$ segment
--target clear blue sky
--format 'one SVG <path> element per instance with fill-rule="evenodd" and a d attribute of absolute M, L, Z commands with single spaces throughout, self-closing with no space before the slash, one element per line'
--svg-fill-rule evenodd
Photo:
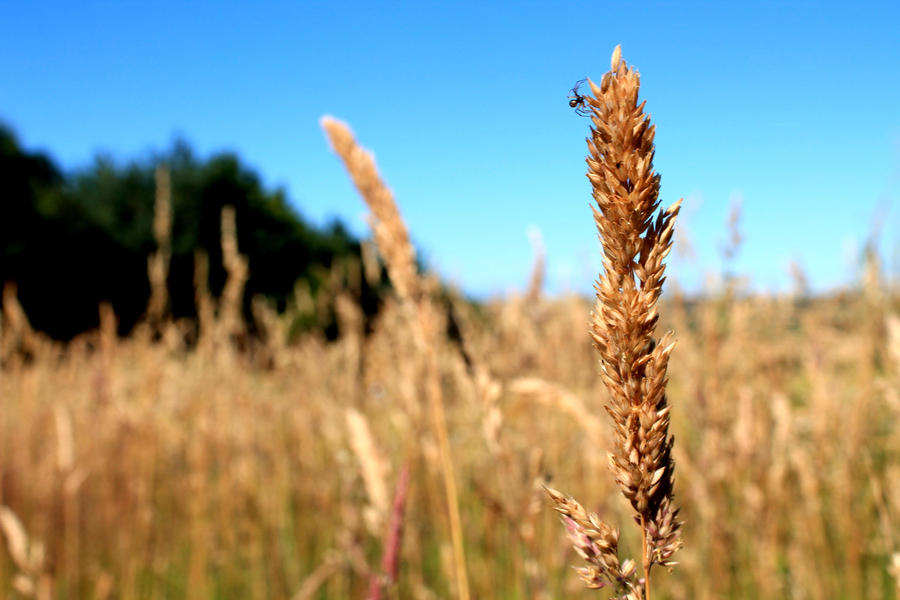
<path fill-rule="evenodd" d="M 657 159 L 664 204 L 686 197 L 679 231 L 683 240 L 671 272 L 687 288 L 702 286 L 708 272 L 719 272 L 730 204 L 741 199 L 744 243 L 733 267 L 760 290 L 787 289 L 789 260 L 800 264 L 817 290 L 851 281 L 860 247 L 877 225 L 887 268 L 895 270 L 900 230 L 900 5 L 897 1 L 841 3 L 543 2 L 257 2 L 37 2 L 0 2 L 0 119 L 11 125 L 27 148 L 48 151 L 68 170 L 87 165 L 100 150 L 124 160 L 167 148 L 175 136 L 182 135 L 202 154 L 234 149 L 272 186 L 283 186 L 302 214 L 318 224 L 337 216 L 358 233 L 366 232 L 363 206 L 317 124 L 325 113 L 347 121 L 376 158 L 429 265 L 478 295 L 520 289 L 526 284 L 532 258 L 527 229 L 538 226 L 547 245 L 549 288 L 587 290 L 600 264 L 583 161 L 589 120 L 574 115 L 565 98 L 576 79 L 602 76 L 616 43 L 642 74 L 642 95 L 657 127 Z"/>

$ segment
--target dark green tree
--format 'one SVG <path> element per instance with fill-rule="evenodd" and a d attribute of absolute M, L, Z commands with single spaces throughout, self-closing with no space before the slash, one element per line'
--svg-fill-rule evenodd
<path fill-rule="evenodd" d="M 359 260 L 360 245 L 339 222 L 321 229 L 309 225 L 290 205 L 283 190 L 266 190 L 258 176 L 231 153 L 219 154 L 205 160 L 198 159 L 185 142 L 176 142 L 169 151 L 122 165 L 108 157 L 100 157 L 89 167 L 65 176 L 46 155 L 24 152 L 8 129 L 0 129 L 0 167 L 5 189 L 0 207 L 0 281 L 16 281 L 21 301 L 34 326 L 61 340 L 97 326 L 99 302 L 110 301 L 118 317 L 122 334 L 131 329 L 143 316 L 150 293 L 145 261 L 156 248 L 152 232 L 155 193 L 154 168 L 161 163 L 168 167 L 171 175 L 173 227 L 171 263 L 168 284 L 174 318 L 195 316 L 193 281 L 195 251 L 202 250 L 209 256 L 209 287 L 214 296 L 220 294 L 226 277 L 220 250 L 220 213 L 225 204 L 236 207 L 239 251 L 248 258 L 250 274 L 245 293 L 245 314 L 249 315 L 250 297 L 263 294 L 283 310 L 298 279 L 307 279 L 315 292 L 323 270 L 342 260 Z M 356 284 L 357 297 L 368 314 L 376 312 L 379 290 L 371 289 L 362 277 Z"/>

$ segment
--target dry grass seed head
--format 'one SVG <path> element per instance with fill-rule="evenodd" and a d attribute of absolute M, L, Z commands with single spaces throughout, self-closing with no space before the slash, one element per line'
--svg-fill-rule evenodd
<path fill-rule="evenodd" d="M 327 134 L 334 151 L 341 157 L 353 181 L 372 213 L 371 224 L 379 251 L 384 258 L 393 284 L 400 298 L 418 300 L 419 291 L 415 254 L 407 229 L 394 200 L 392 192 L 387 188 L 378 172 L 373 155 L 357 144 L 347 124 L 327 116 L 321 119 L 321 124 Z"/>

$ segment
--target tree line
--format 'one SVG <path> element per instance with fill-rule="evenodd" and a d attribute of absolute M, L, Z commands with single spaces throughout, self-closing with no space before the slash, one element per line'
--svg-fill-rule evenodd
<path fill-rule="evenodd" d="M 195 317 L 194 264 L 198 250 L 208 256 L 208 288 L 213 296 L 220 294 L 226 279 L 220 247 L 220 213 L 226 204 L 235 208 L 239 249 L 250 265 L 244 296 L 245 314 L 249 315 L 250 298 L 261 294 L 282 311 L 288 303 L 298 281 L 306 281 L 313 294 L 322 283 L 324 273 L 343 260 L 359 260 L 361 245 L 338 220 L 324 227 L 313 227 L 292 207 L 282 189 L 266 189 L 257 174 L 232 153 L 220 153 L 203 160 L 184 141 L 175 142 L 170 149 L 146 159 L 120 163 L 108 157 L 97 157 L 91 165 L 67 174 L 48 155 L 23 149 L 11 129 L 0 125 L 0 282 L 16 282 L 20 302 L 34 327 L 57 339 L 68 339 L 98 325 L 98 305 L 110 301 L 118 317 L 120 333 L 127 333 L 144 315 L 150 294 L 146 260 L 156 249 L 153 228 L 156 166 L 164 164 L 170 173 L 172 210 L 171 259 L 167 283 L 172 318 Z M 373 285 L 360 276 L 354 285 L 357 298 L 367 315 L 375 312 L 384 283 Z M 330 328 L 334 325 L 318 319 L 313 325 Z"/>

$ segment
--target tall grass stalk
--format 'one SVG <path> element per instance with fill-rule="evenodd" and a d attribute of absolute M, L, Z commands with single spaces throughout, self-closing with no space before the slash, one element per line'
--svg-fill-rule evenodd
<path fill-rule="evenodd" d="M 357 144 L 350 129 L 343 123 L 330 117 L 324 117 L 321 122 L 335 151 L 341 158 L 359 192 L 372 212 L 371 222 L 377 247 L 384 258 L 391 281 L 398 295 L 411 313 L 412 329 L 416 348 L 424 359 L 425 389 L 434 435 L 438 443 L 440 462 L 449 519 L 458 598 L 468 600 L 470 594 L 466 566 L 458 494 L 444 408 L 435 346 L 438 318 L 425 281 L 417 274 L 414 248 L 410 241 L 407 229 L 392 194 L 379 175 L 372 154 Z"/>
<path fill-rule="evenodd" d="M 621 48 L 617 46 L 611 58 L 611 71 L 604 75 L 599 87 L 590 82 L 593 95 L 585 98 L 592 115 L 592 136 L 588 140 L 587 175 L 593 188 L 594 218 L 603 248 L 603 270 L 596 284 L 596 300 L 590 333 L 600 357 L 602 378 L 609 393 L 608 412 L 613 421 L 614 445 L 607 459 L 618 486 L 631 505 L 640 528 L 643 579 L 638 579 L 634 561 L 618 562 L 618 531 L 555 490 L 549 490 L 557 511 L 561 513 L 576 549 L 589 565 L 579 571 L 588 587 L 597 588 L 614 585 L 624 598 L 651 598 L 650 572 L 653 565 L 672 565 L 671 557 L 681 546 L 679 511 L 673 506 L 674 462 L 672 458 L 672 439 L 668 433 L 670 409 L 665 394 L 669 356 L 675 344 L 669 332 L 658 342 L 654 337 L 658 316 L 657 304 L 665 277 L 663 260 L 671 249 L 673 226 L 681 201 L 657 213 L 660 176 L 653 171 L 654 129 L 638 100 L 639 74 L 621 59 Z"/>
<path fill-rule="evenodd" d="M 156 251 L 148 257 L 148 277 L 151 287 L 151 295 L 147 309 L 147 319 L 153 326 L 158 327 L 162 321 L 169 301 L 167 287 L 167 282 L 171 258 L 172 208 L 171 207 L 171 182 L 169 170 L 163 166 L 158 166 L 155 171 L 155 183 L 156 187 L 154 209 L 153 232 L 157 247 Z"/>

